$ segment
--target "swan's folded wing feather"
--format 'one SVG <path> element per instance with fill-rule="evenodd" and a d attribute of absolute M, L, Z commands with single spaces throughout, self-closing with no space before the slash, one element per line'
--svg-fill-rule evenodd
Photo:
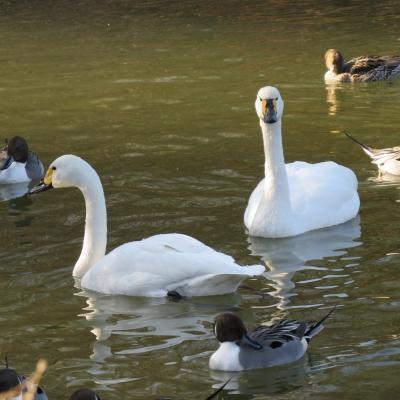
<path fill-rule="evenodd" d="M 213 275 L 224 275 L 231 278 L 234 285 L 248 276 L 259 275 L 265 270 L 263 266 L 242 267 L 236 264 L 232 257 L 216 251 L 189 236 L 177 234 L 166 234 L 164 235 L 157 235 L 140 241 L 127 243 L 118 247 L 109 253 L 93 266 L 82 278 L 82 286 L 88 289 L 106 293 L 116 293 L 134 295 L 147 295 L 155 290 L 167 291 L 176 289 L 179 285 L 187 287 L 187 295 L 199 295 L 190 293 L 190 284 L 192 288 L 201 283 L 206 284 L 210 283 Z M 205 294 L 220 294 L 218 287 L 207 285 L 202 289 Z"/>

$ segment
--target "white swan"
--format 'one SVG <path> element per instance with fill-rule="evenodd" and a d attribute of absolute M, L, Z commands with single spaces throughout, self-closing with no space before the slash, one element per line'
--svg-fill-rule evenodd
<path fill-rule="evenodd" d="M 81 287 L 106 294 L 119 294 L 135 296 L 162 297 L 173 291 L 184 296 L 200 296 L 226 294 L 235 291 L 241 282 L 249 276 L 261 275 L 265 269 L 261 264 L 243 267 L 236 264 L 232 257 L 219 253 L 195 239 L 182 234 L 160 234 L 142 240 L 123 244 L 105 256 L 107 237 L 107 220 L 104 194 L 100 178 L 92 167 L 85 160 L 73 155 L 64 155 L 52 162 L 46 174 L 42 185 L 33 189 L 30 193 L 36 193 L 52 188 L 78 187 L 84 196 L 86 207 L 86 224 L 82 252 L 73 270 L 74 277 L 81 278 Z"/>
<path fill-rule="evenodd" d="M 354 173 L 349 169 L 330 161 L 314 164 L 303 162 L 290 163 L 285 165 L 282 145 L 281 128 L 281 120 L 284 104 L 279 92 L 275 87 L 264 87 L 258 92 L 255 104 L 257 114 L 259 118 L 263 136 L 265 156 L 265 178 L 260 182 L 251 195 L 244 216 L 244 222 L 251 236 L 270 237 L 286 237 L 295 236 L 308 231 L 322 228 L 342 223 L 353 218 L 357 215 L 360 203 L 357 191 L 357 179 Z"/>

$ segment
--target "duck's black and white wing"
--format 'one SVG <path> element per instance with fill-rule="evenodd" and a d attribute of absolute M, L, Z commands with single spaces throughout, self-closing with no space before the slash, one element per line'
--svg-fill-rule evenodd
<path fill-rule="evenodd" d="M 32 152 L 29 152 L 29 153 L 25 168 L 26 168 L 26 172 L 29 178 L 34 181 L 42 179 L 44 176 L 45 169 L 42 163 L 36 154 Z"/>
<path fill-rule="evenodd" d="M 312 325 L 313 323 L 309 321 L 287 320 L 283 320 L 269 326 L 259 326 L 252 331 L 248 332 L 248 336 L 253 340 L 265 346 L 276 348 L 281 346 L 284 344 L 294 340 L 301 340 Z"/>
<path fill-rule="evenodd" d="M 323 323 L 332 313 L 336 309 L 336 305 L 322 318 L 318 321 L 309 321 L 305 320 L 301 321 L 295 320 L 283 320 L 269 326 L 260 326 L 248 333 L 250 339 L 263 345 L 264 346 L 268 346 L 272 348 L 278 348 L 285 344 L 295 340 L 301 340 L 304 338 L 309 341 L 323 329 Z"/>
<path fill-rule="evenodd" d="M 388 162 L 388 161 L 395 160 L 400 161 L 400 148 L 398 145 L 397 147 L 380 149 L 371 149 L 370 147 L 370 156 L 372 160 L 372 164 L 373 163 L 379 166 L 384 164 Z"/>

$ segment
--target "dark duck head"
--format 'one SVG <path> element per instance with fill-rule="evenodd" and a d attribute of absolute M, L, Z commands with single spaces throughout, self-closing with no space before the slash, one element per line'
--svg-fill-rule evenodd
<path fill-rule="evenodd" d="M 11 399 L 15 399 L 22 398 L 22 381 L 14 369 L 6 368 L 0 371 L 0 398 Z"/>
<path fill-rule="evenodd" d="M 234 342 L 238 344 L 244 343 L 253 348 L 257 350 L 262 349 L 262 345 L 258 342 L 250 338 L 243 322 L 238 316 L 230 312 L 226 312 L 218 315 L 215 319 L 214 333 L 217 339 L 220 343 L 227 342 Z"/>

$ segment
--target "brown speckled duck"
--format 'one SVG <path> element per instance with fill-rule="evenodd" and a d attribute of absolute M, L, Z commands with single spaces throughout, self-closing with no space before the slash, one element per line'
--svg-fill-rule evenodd
<path fill-rule="evenodd" d="M 328 49 L 325 54 L 325 62 L 328 69 L 324 76 L 325 82 L 327 83 L 338 82 L 365 82 L 385 80 L 389 80 L 400 76 L 400 56 L 363 56 L 357 57 L 345 62 L 341 53 L 335 49 Z"/>

